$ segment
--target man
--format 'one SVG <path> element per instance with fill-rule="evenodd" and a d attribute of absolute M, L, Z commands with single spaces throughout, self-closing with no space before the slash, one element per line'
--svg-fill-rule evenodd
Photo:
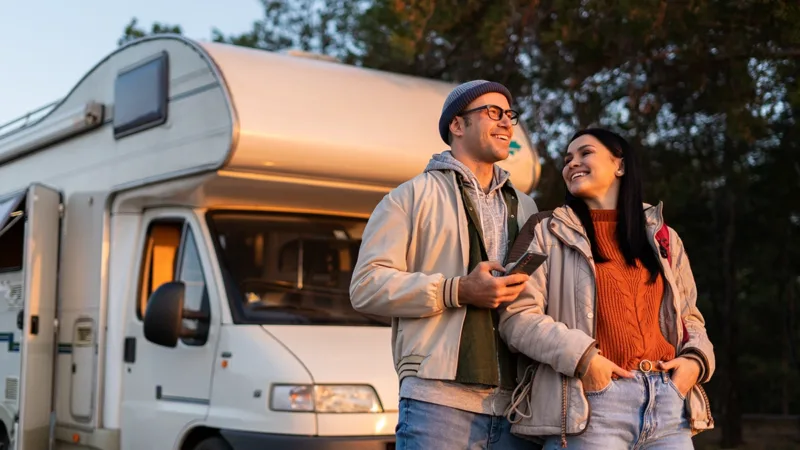
<path fill-rule="evenodd" d="M 502 262 L 520 227 L 537 209 L 533 199 L 511 186 L 508 173 L 494 164 L 509 157 L 509 147 L 519 114 L 509 108 L 513 97 L 502 84 L 477 79 L 457 86 L 445 100 L 439 123 L 439 133 L 451 150 L 433 156 L 424 172 L 390 192 L 378 205 L 367 224 L 350 288 L 352 305 L 362 313 L 392 317 L 394 358 L 400 381 L 399 423 L 396 430 L 398 449 L 468 449 L 489 447 L 493 449 L 532 449 L 533 444 L 509 434 L 510 425 L 503 415 L 515 385 L 515 362 L 497 332 L 497 306 L 515 300 L 529 276 L 522 274 L 505 276 Z"/>

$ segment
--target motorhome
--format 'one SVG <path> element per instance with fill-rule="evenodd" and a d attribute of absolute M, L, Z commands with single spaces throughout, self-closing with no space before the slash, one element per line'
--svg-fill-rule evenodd
<path fill-rule="evenodd" d="M 177 449 L 393 449 L 399 389 L 391 355 L 391 329 L 384 318 L 361 315 L 350 306 L 348 288 L 363 229 L 373 208 L 389 190 L 421 172 L 432 154 L 445 150 L 435 125 L 451 84 L 357 67 L 300 53 L 263 51 L 166 35 L 144 38 L 122 46 L 92 67 L 63 99 L 0 127 L 0 380 L 4 386 L 0 414 L 0 447 L 22 450 L 67 449 L 130 450 Z M 523 129 L 517 127 L 509 159 L 501 163 L 519 189 L 531 191 L 538 180 L 538 158 Z"/>

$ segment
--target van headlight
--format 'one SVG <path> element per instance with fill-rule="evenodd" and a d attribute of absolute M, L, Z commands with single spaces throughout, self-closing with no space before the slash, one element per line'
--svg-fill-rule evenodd
<path fill-rule="evenodd" d="M 381 413 L 383 409 L 375 391 L 371 386 L 359 385 L 274 385 L 271 390 L 270 405 L 271 409 L 277 411 L 304 412 L 333 413 Z"/>

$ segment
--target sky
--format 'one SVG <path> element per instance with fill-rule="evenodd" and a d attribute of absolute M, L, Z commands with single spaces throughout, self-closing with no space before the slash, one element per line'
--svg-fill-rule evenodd
<path fill-rule="evenodd" d="M 214 26 L 225 34 L 235 34 L 250 30 L 252 22 L 264 16 L 260 0 L 139 0 L 133 2 L 90 0 L 30 0 L 24 1 L 0 0 L 0 125 L 65 96 L 93 66 L 117 47 L 117 41 L 131 18 L 136 17 L 141 28 L 148 29 L 154 21 L 182 26 L 185 36 L 200 40 L 209 40 Z"/>

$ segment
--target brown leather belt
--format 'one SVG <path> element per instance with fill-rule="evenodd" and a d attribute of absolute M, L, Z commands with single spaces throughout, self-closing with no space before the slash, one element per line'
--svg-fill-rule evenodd
<path fill-rule="evenodd" d="M 659 363 L 648 360 L 642 360 L 638 365 L 639 370 L 645 373 L 657 372 L 659 373 L 668 372 L 668 370 L 662 369 L 657 365 Z"/>

